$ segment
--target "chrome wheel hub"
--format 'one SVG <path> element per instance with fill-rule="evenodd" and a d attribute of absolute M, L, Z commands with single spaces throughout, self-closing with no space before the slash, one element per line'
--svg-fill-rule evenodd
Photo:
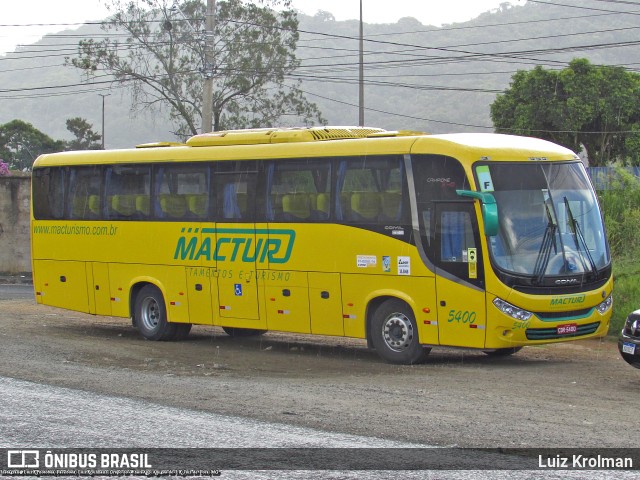
<path fill-rule="evenodd" d="M 393 313 L 386 318 L 383 324 L 382 331 L 384 340 L 386 344 L 391 350 L 399 352 L 406 350 L 410 345 L 414 335 L 414 331 L 412 323 L 408 317 L 401 313 Z"/>
<path fill-rule="evenodd" d="M 141 307 L 141 319 L 145 328 L 151 330 L 157 328 L 160 318 L 160 309 L 158 304 L 155 299 L 151 297 L 148 297 L 143 300 Z"/>

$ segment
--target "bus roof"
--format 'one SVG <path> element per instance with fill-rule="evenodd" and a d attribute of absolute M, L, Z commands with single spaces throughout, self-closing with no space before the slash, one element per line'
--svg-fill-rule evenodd
<path fill-rule="evenodd" d="M 374 154 L 425 153 L 440 154 L 471 159 L 509 160 L 522 159 L 536 160 L 553 159 L 577 159 L 576 155 L 570 150 L 548 141 L 529 137 L 488 133 L 461 133 L 434 135 L 412 131 L 388 131 L 380 128 L 360 127 L 309 127 L 305 128 L 276 128 L 233 130 L 203 134 L 191 137 L 186 143 L 160 142 L 138 145 L 136 149 L 96 151 L 65 152 L 41 155 L 34 163 L 34 167 L 39 167 L 70 164 L 101 164 L 175 160 L 182 156 L 177 152 L 191 151 L 188 158 L 193 161 L 208 160 L 273 159 L 299 156 L 370 155 Z"/>

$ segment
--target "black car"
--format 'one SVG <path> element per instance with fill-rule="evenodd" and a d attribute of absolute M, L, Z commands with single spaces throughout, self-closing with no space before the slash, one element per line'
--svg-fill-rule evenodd
<path fill-rule="evenodd" d="M 618 342 L 618 348 L 624 360 L 631 365 L 637 368 L 640 368 L 640 310 L 637 310 L 628 315 L 628 316 Z"/>

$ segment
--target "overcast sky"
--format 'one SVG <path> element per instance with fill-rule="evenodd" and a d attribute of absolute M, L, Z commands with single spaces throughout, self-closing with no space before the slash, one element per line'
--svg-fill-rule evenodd
<path fill-rule="evenodd" d="M 37 41 L 45 34 L 63 30 L 65 26 L 53 24 L 75 23 L 89 21 L 101 20 L 108 15 L 103 0 L 4 0 L 0 17 L 0 54 L 13 50 L 17 44 L 29 44 Z M 391 0 L 363 0 L 363 20 L 368 23 L 395 23 L 399 18 L 411 16 L 416 18 L 426 25 L 438 25 L 469 20 L 484 12 L 497 8 L 507 0 Z M 359 0 L 292 0 L 293 7 L 306 14 L 313 15 L 320 9 L 330 12 L 338 20 L 359 18 Z M 509 0 L 514 5 L 523 5 L 525 0 Z M 27 26 L 25 25 L 44 24 L 41 26 Z M 392 5 L 391 11 L 388 4 Z"/>

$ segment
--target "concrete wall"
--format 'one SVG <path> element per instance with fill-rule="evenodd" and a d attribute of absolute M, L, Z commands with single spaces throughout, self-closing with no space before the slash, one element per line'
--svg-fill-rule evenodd
<path fill-rule="evenodd" d="M 30 247 L 30 195 L 31 177 L 23 177 L 13 176 L 11 177 L 0 177 L 0 274 L 15 274 L 31 272 Z"/>

